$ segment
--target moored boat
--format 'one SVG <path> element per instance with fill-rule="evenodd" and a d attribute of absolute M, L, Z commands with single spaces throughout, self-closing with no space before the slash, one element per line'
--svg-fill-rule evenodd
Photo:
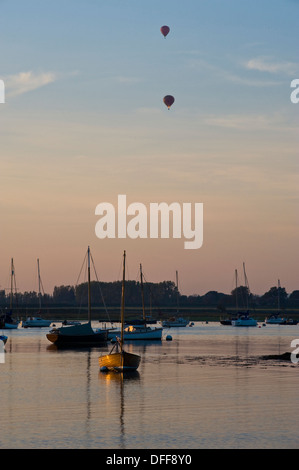
<path fill-rule="evenodd" d="M 125 289 L 125 267 L 126 253 L 124 250 L 123 261 L 123 272 L 122 289 L 121 312 L 121 333 L 120 338 L 118 337 L 116 342 L 112 348 L 109 354 L 100 356 L 99 359 L 100 372 L 113 371 L 123 372 L 128 371 L 136 371 L 139 366 L 141 360 L 140 356 L 135 354 L 126 352 L 123 347 L 124 347 L 124 331 Z"/>
<path fill-rule="evenodd" d="M 162 326 L 166 328 L 185 327 L 189 324 L 189 320 L 186 319 L 182 317 L 173 317 L 166 320 L 162 321 Z"/>
<path fill-rule="evenodd" d="M 25 321 L 22 321 L 22 327 L 25 328 L 37 328 L 50 327 L 50 326 L 52 322 L 51 320 L 42 319 L 44 318 L 37 316 L 39 317 L 27 317 Z"/>
<path fill-rule="evenodd" d="M 17 329 L 19 325 L 20 321 L 14 318 L 13 317 L 13 304 L 14 296 L 16 299 L 17 293 L 14 263 L 12 257 L 11 262 L 11 267 L 10 280 L 11 284 L 10 289 L 10 307 L 9 311 L 5 311 L 5 313 L 1 315 L 0 320 L 0 328 L 3 329 Z M 15 291 L 15 296 L 14 293 L 14 289 Z"/>
<path fill-rule="evenodd" d="M 142 305 L 143 319 L 141 324 L 135 325 L 128 323 L 128 325 L 123 332 L 124 340 L 134 341 L 135 340 L 162 340 L 163 327 L 151 327 L 147 325 L 147 317 L 145 313 L 144 293 L 143 278 L 142 267 L 140 263 L 140 280 L 142 299 Z M 117 337 L 121 335 L 121 331 L 117 331 L 109 330 L 108 333 L 108 339 L 115 341 Z"/>
<path fill-rule="evenodd" d="M 257 326 L 257 321 L 248 314 L 250 313 L 244 313 L 246 314 L 242 314 L 236 319 L 232 320 L 232 326 L 238 327 L 242 327 Z"/>
<path fill-rule="evenodd" d="M 287 319 L 283 317 L 278 314 L 273 314 L 271 315 L 265 319 L 265 323 L 268 324 L 274 324 L 278 325 L 285 324 L 286 320 Z"/>
<path fill-rule="evenodd" d="M 257 322 L 254 318 L 250 316 L 248 308 L 249 306 L 249 298 L 250 292 L 249 285 L 245 269 L 245 263 L 243 263 L 244 277 L 245 281 L 246 295 L 246 305 L 247 311 L 245 312 L 240 312 L 237 314 L 237 318 L 232 319 L 232 326 L 237 327 L 252 327 L 257 326 Z M 236 307 L 238 308 L 237 292 L 238 286 L 238 277 L 237 270 L 235 270 L 236 282 Z"/>
<path fill-rule="evenodd" d="M 59 328 L 54 328 L 46 335 L 48 340 L 58 346 L 69 346 L 73 347 L 94 346 L 101 346 L 106 344 L 107 340 L 107 331 L 99 330 L 94 330 L 91 325 L 91 300 L 90 277 L 90 248 L 88 247 L 87 253 L 88 275 L 88 322 L 83 324 L 68 326 L 63 326 Z"/>
<path fill-rule="evenodd" d="M 146 325 L 130 325 L 124 329 L 124 340 L 128 341 L 137 340 L 161 340 L 162 336 L 163 328 L 152 328 Z M 109 330 L 108 333 L 108 339 L 115 340 L 120 335 L 121 331 L 119 330 Z"/>
<path fill-rule="evenodd" d="M 50 327 L 50 326 L 52 322 L 51 320 L 47 320 L 41 317 L 41 309 L 42 305 L 41 298 L 41 285 L 42 285 L 40 273 L 39 259 L 37 259 L 38 280 L 39 302 L 39 309 L 38 316 L 33 316 L 31 315 L 26 318 L 26 320 L 22 321 L 22 327 L 27 328 L 31 328 L 31 327 L 35 328 Z"/>
<path fill-rule="evenodd" d="M 168 319 L 161 322 L 163 327 L 168 328 L 186 327 L 189 323 L 189 319 L 186 319 L 181 316 L 179 316 L 179 296 L 178 275 L 178 271 L 176 271 L 176 284 L 177 304 L 177 314 L 172 317 Z"/>

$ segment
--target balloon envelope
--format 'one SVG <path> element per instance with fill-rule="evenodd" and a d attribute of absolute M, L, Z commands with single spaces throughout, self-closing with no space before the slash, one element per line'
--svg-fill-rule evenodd
<path fill-rule="evenodd" d="M 171 107 L 175 100 L 173 96 L 169 95 L 166 95 L 163 99 L 163 101 L 168 108 L 169 109 Z"/>
<path fill-rule="evenodd" d="M 161 27 L 160 30 L 164 37 L 166 37 L 168 34 L 170 30 L 171 29 L 167 26 L 165 25 Z"/>

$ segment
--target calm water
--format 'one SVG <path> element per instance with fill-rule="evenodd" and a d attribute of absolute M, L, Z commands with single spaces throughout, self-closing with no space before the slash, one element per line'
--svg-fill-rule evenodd
<path fill-rule="evenodd" d="M 193 328 L 172 329 L 164 332 L 172 334 L 172 342 L 163 340 L 160 344 L 133 343 L 127 345 L 127 350 L 141 354 L 142 360 L 138 372 L 126 377 L 116 373 L 100 374 L 97 357 L 111 347 L 77 351 L 68 350 L 60 351 L 52 347 L 45 336 L 48 329 L 19 329 L 15 331 L 4 330 L 8 338 L 4 362 L 0 364 L 1 403 L 0 448 L 42 448 L 155 449 L 298 448 L 299 364 L 262 360 L 259 356 L 270 354 L 281 354 L 292 349 L 290 345 L 292 339 L 299 338 L 299 326 L 270 326 L 258 328 L 236 328 L 215 323 L 204 324 L 197 322 Z"/>

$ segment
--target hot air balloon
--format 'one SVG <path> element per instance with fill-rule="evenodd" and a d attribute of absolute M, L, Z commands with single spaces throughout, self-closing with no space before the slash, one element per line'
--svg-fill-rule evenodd
<path fill-rule="evenodd" d="M 170 30 L 171 29 L 167 26 L 165 25 L 161 27 L 160 30 L 164 37 L 165 37 L 165 39 L 168 34 Z"/>
<path fill-rule="evenodd" d="M 170 108 L 174 102 L 175 101 L 174 97 L 170 95 L 166 95 L 163 99 L 163 101 L 168 108 L 169 110 Z"/>

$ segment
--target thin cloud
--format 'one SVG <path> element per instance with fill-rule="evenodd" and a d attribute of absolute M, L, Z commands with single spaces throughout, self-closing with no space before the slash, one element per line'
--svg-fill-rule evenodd
<path fill-rule="evenodd" d="M 119 83 L 126 84 L 135 84 L 141 82 L 141 79 L 137 77 L 127 76 L 118 76 L 114 77 L 114 80 Z"/>
<path fill-rule="evenodd" d="M 293 75 L 297 72 L 299 68 L 299 64 L 292 62 L 272 62 L 265 58 L 253 58 L 248 61 L 245 65 L 246 68 L 250 70 L 256 70 L 261 72 L 265 72 L 273 74 L 283 73 L 289 75 Z"/>
<path fill-rule="evenodd" d="M 214 126 L 233 129 L 237 130 L 252 131 L 257 131 L 271 129 L 271 130 L 275 129 L 280 130 L 285 129 L 286 125 L 282 117 L 278 116 L 256 115 L 246 115 L 230 114 L 232 115 L 216 116 L 210 116 L 205 119 L 205 123 L 210 126 Z"/>
<path fill-rule="evenodd" d="M 53 72 L 49 72 L 36 74 L 31 71 L 26 72 L 21 72 L 17 74 L 8 76 L 5 80 L 6 88 L 8 92 L 7 95 L 11 97 L 24 94 L 32 91 L 47 85 L 54 82 L 57 77 Z"/>

